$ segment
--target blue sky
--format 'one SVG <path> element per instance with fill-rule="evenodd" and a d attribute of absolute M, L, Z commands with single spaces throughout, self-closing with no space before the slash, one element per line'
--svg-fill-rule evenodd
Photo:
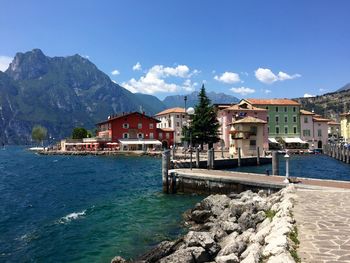
<path fill-rule="evenodd" d="M 350 7 L 350 1 L 344 0 L 333 1 L 317 0 L 263 1 L 259 0 L 223 1 L 191 0 L 183 1 L 166 1 L 162 0 L 138 1 L 129 0 L 121 1 L 38 1 L 13 1 L 1 1 L 0 30 L 0 69 L 4 70 L 10 58 L 18 52 L 23 52 L 38 48 L 42 49 L 45 54 L 51 56 L 65 56 L 77 53 L 86 56 L 113 80 L 131 90 L 149 93 L 162 98 L 171 94 L 183 94 L 199 88 L 204 81 L 208 91 L 224 92 L 241 98 L 246 97 L 272 98 L 277 97 L 301 97 L 306 94 L 313 95 L 334 91 L 350 81 L 350 30 L 348 18 Z"/>

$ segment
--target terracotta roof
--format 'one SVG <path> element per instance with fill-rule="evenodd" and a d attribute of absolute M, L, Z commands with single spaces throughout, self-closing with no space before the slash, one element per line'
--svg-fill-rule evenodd
<path fill-rule="evenodd" d="M 258 118 L 253 117 L 249 116 L 247 117 L 246 117 L 242 119 L 240 119 L 231 123 L 232 124 L 247 123 L 253 123 L 262 124 L 266 124 L 267 122 Z"/>
<path fill-rule="evenodd" d="M 300 112 L 301 115 L 315 115 L 315 113 L 305 110 L 301 109 Z"/>
<path fill-rule="evenodd" d="M 169 131 L 173 132 L 174 130 L 175 129 L 167 128 L 157 128 L 157 129 L 165 132 L 169 132 Z"/>
<path fill-rule="evenodd" d="M 350 115 L 350 112 L 346 113 L 341 113 L 340 116 L 346 116 Z"/>
<path fill-rule="evenodd" d="M 225 110 L 242 110 L 257 111 L 266 111 L 268 110 L 264 109 L 256 107 L 249 105 L 248 108 L 241 107 L 243 106 L 238 104 L 236 105 L 234 105 L 224 109 Z"/>
<path fill-rule="evenodd" d="M 135 114 L 140 115 L 146 118 L 151 119 L 159 123 L 160 121 L 152 117 L 139 112 L 132 112 L 130 113 L 126 113 L 126 114 L 124 113 L 119 115 L 109 116 L 109 119 L 106 120 L 98 123 L 95 125 L 98 125 L 110 122 L 110 121 L 121 118 L 124 118 Z"/>
<path fill-rule="evenodd" d="M 327 123 L 331 120 L 329 119 L 328 119 L 320 117 L 313 117 L 313 120 L 317 122 L 327 122 Z"/>
<path fill-rule="evenodd" d="M 185 113 L 185 109 L 184 108 L 176 107 L 174 108 L 170 108 L 156 114 L 155 116 L 157 116 L 173 113 Z"/>
<path fill-rule="evenodd" d="M 339 125 L 341 124 L 337 122 L 332 120 L 333 121 L 329 121 L 328 124 L 331 125 Z"/>
<path fill-rule="evenodd" d="M 253 105 L 284 105 L 299 106 L 301 105 L 297 102 L 293 100 L 289 99 L 253 99 L 249 98 L 251 99 L 245 99 L 245 100 Z"/>

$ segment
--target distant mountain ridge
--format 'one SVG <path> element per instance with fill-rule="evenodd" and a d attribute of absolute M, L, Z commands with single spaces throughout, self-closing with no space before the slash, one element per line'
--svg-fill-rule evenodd
<path fill-rule="evenodd" d="M 51 138 L 58 139 L 68 137 L 74 127 L 81 126 L 91 129 L 95 128 L 95 123 L 105 119 L 108 115 L 122 112 L 143 111 L 147 114 L 152 115 L 169 107 L 183 106 L 183 96 L 169 96 L 163 101 L 151 95 L 133 93 L 113 82 L 106 74 L 101 71 L 89 60 L 78 55 L 63 57 L 48 57 L 39 48 L 28 52 L 16 54 L 8 69 L 4 72 L 0 72 L 0 144 L 28 144 L 31 140 L 31 130 L 34 125 L 39 124 L 46 127 Z M 229 103 L 236 97 L 223 94 L 207 93 L 212 102 Z M 188 94 L 188 106 L 193 106 L 196 100 L 197 93 Z"/>
<path fill-rule="evenodd" d="M 344 90 L 349 90 L 350 88 L 350 83 L 348 83 L 341 88 L 336 91 L 337 92 L 346 91 Z"/>

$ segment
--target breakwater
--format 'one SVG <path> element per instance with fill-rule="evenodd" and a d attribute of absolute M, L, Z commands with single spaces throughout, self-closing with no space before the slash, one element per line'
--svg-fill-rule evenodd
<path fill-rule="evenodd" d="M 294 263 L 298 258 L 296 251 L 298 242 L 295 222 L 290 213 L 294 203 L 294 186 L 291 185 L 276 193 L 270 195 L 265 191 L 254 192 L 246 191 L 239 194 L 221 195 L 211 195 L 199 203 L 192 209 L 185 213 L 185 223 L 190 228 L 187 234 L 174 241 L 163 241 L 153 249 L 136 260 L 131 262 L 158 263 L 197 263 L 212 262 L 223 263 L 240 262 L 244 263 L 259 262 L 270 263 L 275 262 Z M 120 257 L 115 257 L 111 263 L 123 263 L 128 262 Z"/>
<path fill-rule="evenodd" d="M 323 148 L 323 153 L 331 157 L 348 164 L 350 163 L 350 150 L 348 146 L 332 144 L 325 144 Z"/>

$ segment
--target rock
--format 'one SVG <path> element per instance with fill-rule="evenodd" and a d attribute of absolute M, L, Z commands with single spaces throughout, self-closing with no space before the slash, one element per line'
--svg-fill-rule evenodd
<path fill-rule="evenodd" d="M 246 249 L 246 244 L 244 241 L 240 240 L 236 240 L 228 244 L 219 251 L 218 256 L 224 256 L 229 255 L 234 253 L 235 254 L 238 256 Z"/>
<path fill-rule="evenodd" d="M 228 235 L 229 234 L 233 232 L 240 232 L 241 230 L 241 228 L 239 224 L 228 221 L 222 221 L 224 222 L 220 222 L 220 226 L 224 232 L 225 231 Z"/>
<path fill-rule="evenodd" d="M 259 263 L 260 261 L 260 252 L 258 251 L 254 252 L 249 253 L 247 257 L 245 257 L 242 261 L 241 259 L 241 263 Z"/>
<path fill-rule="evenodd" d="M 219 256 L 215 258 L 215 262 L 218 263 L 236 263 L 240 262 L 238 257 L 234 254 L 230 254 L 230 255 L 223 256 Z"/>
<path fill-rule="evenodd" d="M 281 235 L 278 233 L 274 232 L 265 238 L 265 243 L 267 244 L 263 250 L 262 255 L 267 257 L 268 256 L 273 255 L 277 255 L 284 252 L 288 250 L 288 243 L 287 238 L 285 235 Z"/>
<path fill-rule="evenodd" d="M 111 263 L 127 263 L 127 261 L 123 258 L 119 256 L 114 257 L 111 261 Z"/>
<path fill-rule="evenodd" d="M 143 260 L 147 262 L 155 262 L 162 258 L 167 256 L 176 250 L 178 245 L 182 242 L 182 238 L 174 242 L 166 241 L 164 241 L 159 244 L 154 248 L 152 250 L 140 257 L 140 260 Z"/>
<path fill-rule="evenodd" d="M 190 219 L 197 223 L 201 224 L 206 222 L 211 215 L 212 215 L 211 211 L 207 210 L 194 210 L 190 215 Z"/>
<path fill-rule="evenodd" d="M 253 214 L 249 211 L 245 211 L 240 217 L 238 220 L 238 222 L 242 228 L 242 230 L 245 230 L 251 228 L 256 228 L 257 224 L 261 222 L 266 218 L 265 213 L 264 211 L 261 211 L 256 214 Z"/>
<path fill-rule="evenodd" d="M 209 210 L 216 216 L 217 216 L 221 215 L 224 209 L 229 206 L 229 204 L 231 200 L 228 196 L 224 195 L 213 195 L 209 196 L 202 201 L 200 207 L 201 209 L 199 210 Z"/>
<path fill-rule="evenodd" d="M 265 227 L 260 229 L 257 233 L 252 235 L 250 238 L 250 242 L 255 243 L 263 244 L 266 236 L 270 233 L 272 225 L 273 224 L 267 224 Z"/>
<path fill-rule="evenodd" d="M 294 259 L 291 257 L 290 253 L 286 252 L 284 252 L 280 254 L 275 256 L 271 256 L 268 260 L 267 263 L 295 263 Z"/>
<path fill-rule="evenodd" d="M 208 232 L 198 232 L 190 231 L 184 238 L 184 242 L 187 247 L 201 247 L 205 249 L 211 255 L 216 255 L 217 253 L 220 249 L 220 247 L 214 240 Z"/>
<path fill-rule="evenodd" d="M 211 235 L 214 239 L 217 242 L 221 241 L 223 238 L 227 236 L 227 233 L 217 224 L 215 225 L 214 226 L 210 228 L 210 231 L 209 229 Z"/>
<path fill-rule="evenodd" d="M 198 263 L 207 262 L 209 259 L 207 254 L 203 247 L 189 247 L 184 249 L 180 249 L 176 251 L 172 254 L 160 260 L 159 263 Z"/>
<path fill-rule="evenodd" d="M 240 259 L 242 259 L 242 260 L 250 256 L 251 259 L 249 260 L 253 259 L 259 261 L 260 255 L 261 245 L 258 243 L 253 243 L 249 245 L 245 251 L 241 254 Z"/>

